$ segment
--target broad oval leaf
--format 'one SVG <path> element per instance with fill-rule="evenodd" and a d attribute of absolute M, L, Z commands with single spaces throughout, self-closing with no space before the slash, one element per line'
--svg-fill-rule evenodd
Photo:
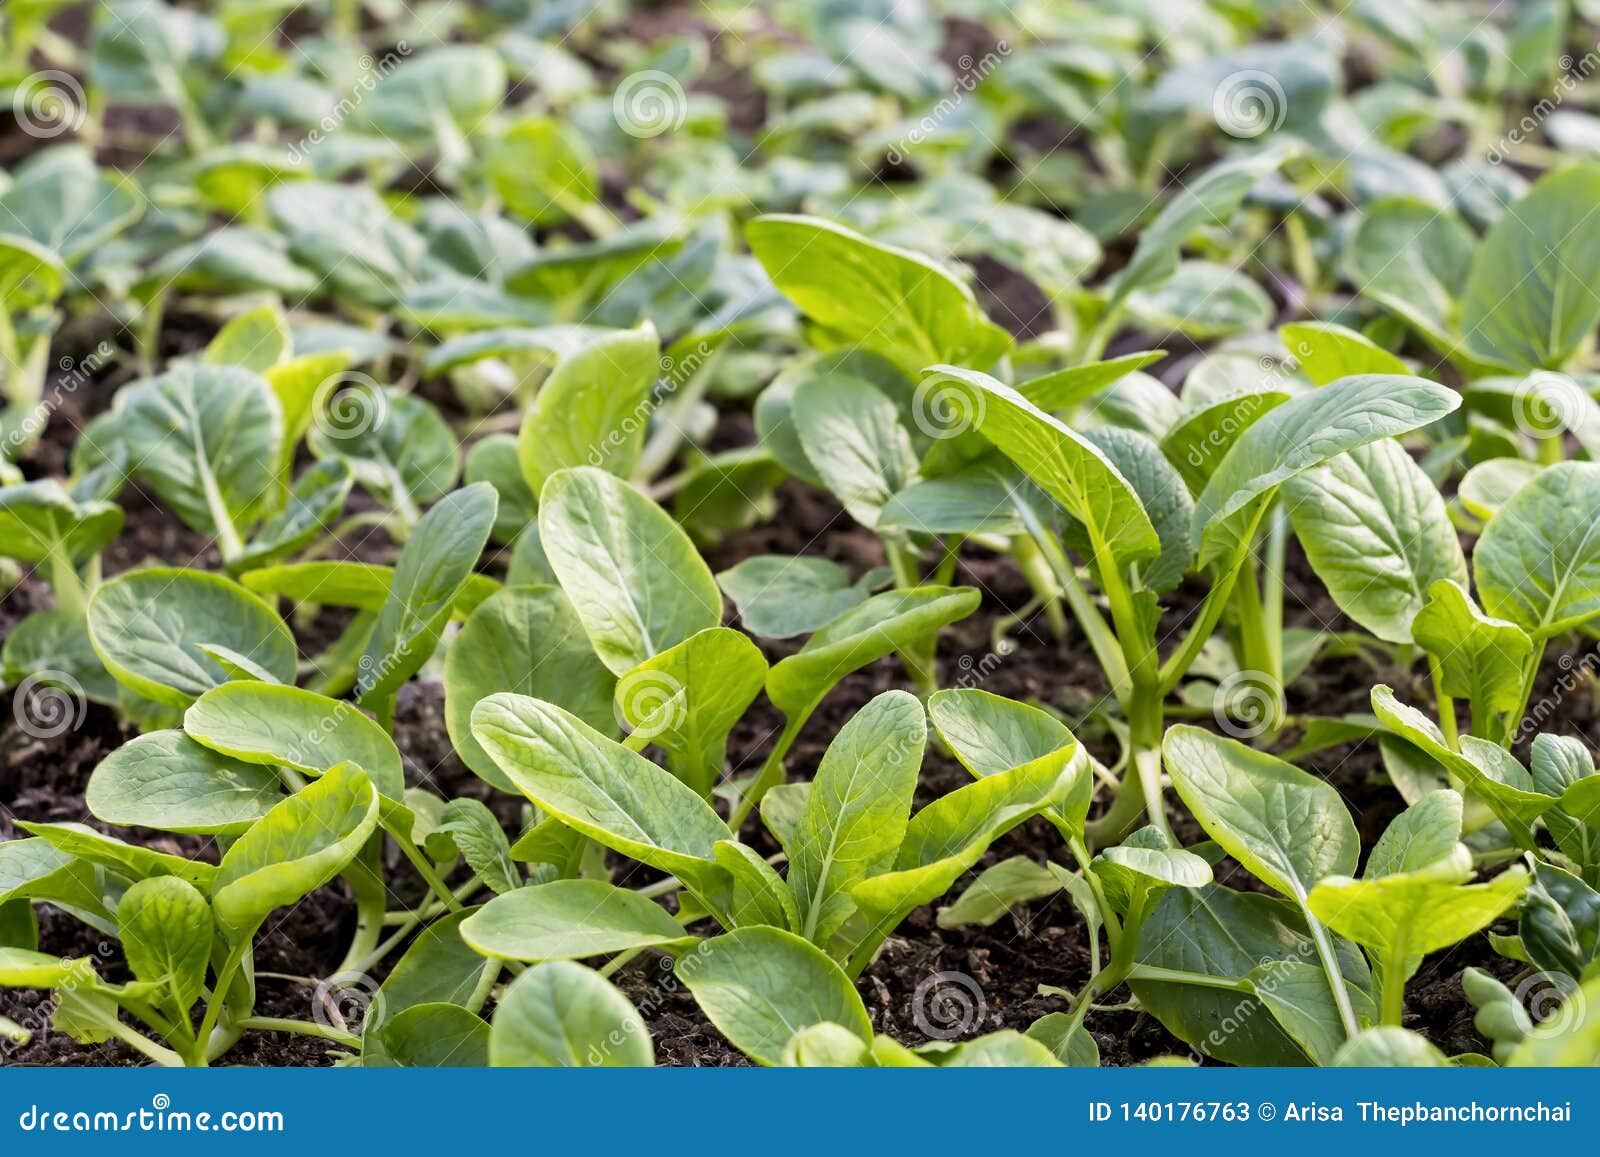
<path fill-rule="evenodd" d="M 1600 222 L 1594 219 L 1592 208 L 1600 196 L 1600 165 L 1589 163 L 1564 168 L 1541 179 L 1526 196 L 1514 203 L 1490 228 L 1476 254 L 1465 284 L 1461 319 L 1468 349 L 1478 358 L 1515 369 L 1559 368 L 1582 342 L 1591 336 L 1600 315 L 1600 293 L 1587 271 L 1600 264 Z"/>
<path fill-rule="evenodd" d="M 493 898 L 462 924 L 461 935 L 471 946 L 488 956 L 525 961 L 567 960 L 672 944 L 685 939 L 685 929 L 654 901 L 633 891 L 600 880 L 571 879 L 524 887 Z"/>
<path fill-rule="evenodd" d="M 356 688 L 363 705 L 385 701 L 431 657 L 458 598 L 471 575 L 494 522 L 497 499 L 494 489 L 489 483 L 475 483 L 445 496 L 418 521 L 396 561 L 394 576 L 360 662 Z"/>
<path fill-rule="evenodd" d="M 497 1005 L 489 1036 L 489 1063 L 494 1066 L 539 1067 L 641 1067 L 654 1065 L 653 1043 L 647 1026 L 627 998 L 595 971 L 571 962 L 555 961 L 530 967 L 507 988 Z"/>
<path fill-rule="evenodd" d="M 252 682 L 232 682 L 210 690 L 189 707 L 184 716 L 184 731 L 192 738 L 218 752 L 249 763 L 288 767 L 318 776 L 341 762 L 353 762 L 367 773 L 380 793 L 394 801 L 404 798 L 403 763 L 398 749 L 384 729 L 348 702 L 332 699 L 300 688 Z"/>
<path fill-rule="evenodd" d="M 768 674 L 766 686 L 770 701 L 792 719 L 805 713 L 845 676 L 974 612 L 982 598 L 977 591 L 967 588 L 927 586 L 885 592 L 850 610 L 816 631 L 799 651 L 775 664 Z"/>
<path fill-rule="evenodd" d="M 1257 877 L 1284 895 L 1301 903 L 1320 879 L 1332 875 L 1354 875 L 1360 848 L 1359 836 L 1344 804 L 1333 787 L 1273 756 L 1256 751 L 1238 742 L 1189 725 L 1171 727 L 1163 743 L 1163 758 L 1176 789 L 1209 836 Z"/>
<path fill-rule="evenodd" d="M 477 741 L 521 792 L 567 824 L 611 848 L 689 881 L 704 877 L 718 841 L 732 838 L 730 831 L 705 800 L 665 770 L 599 732 L 556 705 L 516 694 L 498 693 L 481 700 L 472 712 L 472 729 Z"/>
<path fill-rule="evenodd" d="M 112 751 L 93 771 L 85 792 L 85 802 L 90 812 L 103 822 L 185 833 L 239 834 L 251 826 L 283 798 L 281 781 L 272 768 L 240 762 L 204 747 L 177 730 L 148 732 Z"/>
<path fill-rule="evenodd" d="M 291 632 L 276 612 L 257 595 L 218 575 L 177 568 L 152 568 L 122 574 L 102 584 L 91 598 L 88 610 L 89 635 L 96 653 L 118 681 L 140 694 L 163 705 L 185 708 L 208 689 L 229 681 L 228 672 L 202 650 L 202 645 L 224 646 L 263 668 L 284 684 L 295 681 L 298 652 Z"/>
<path fill-rule="evenodd" d="M 623 481 L 591 466 L 557 472 L 547 483 L 540 497 L 540 541 L 599 658 L 619 676 L 699 631 L 719 625 L 723 600 L 714 578 L 684 531 L 657 505 Z"/>
<path fill-rule="evenodd" d="M 1008 334 L 984 317 L 971 291 L 930 260 L 910 251 L 876 243 L 846 228 L 818 218 L 770 214 L 753 220 L 745 229 L 750 248 L 778 289 L 833 338 L 833 344 L 859 345 L 885 355 L 911 373 L 937 362 L 963 362 L 986 368 L 1012 345 Z"/>
<path fill-rule="evenodd" d="M 1385 375 L 1357 375 L 1294 398 L 1277 407 L 1243 431 L 1196 501 L 1192 529 L 1205 567 L 1241 549 L 1255 516 L 1280 484 L 1345 452 L 1426 426 L 1460 407 L 1460 397 L 1455 391 L 1420 378 Z"/>
<path fill-rule="evenodd" d="M 202 992 L 214 939 L 211 913 L 205 898 L 194 886 L 172 875 L 143 880 L 129 888 L 118 904 L 119 937 L 130 969 L 138 980 L 160 986 L 162 1002 L 184 1021 Z"/>
<path fill-rule="evenodd" d="M 871 1024 L 863 1003 L 843 971 L 821 951 L 798 936 L 773 928 L 743 928 L 712 939 L 680 956 L 675 970 L 712 1022 L 735 1047 L 762 1065 L 780 1064 L 784 1047 L 796 1033 L 812 1025 L 827 1022 L 838 1024 L 867 1043 L 872 1039 Z"/>
<path fill-rule="evenodd" d="M 117 437 L 126 445 L 135 468 L 191 528 L 229 542 L 248 521 L 263 513 L 278 493 L 278 468 L 285 440 L 282 409 L 271 386 L 259 374 L 234 366 L 192 364 L 180 366 L 154 379 L 124 388 L 116 397 Z"/>
<path fill-rule="evenodd" d="M 505 792 L 518 790 L 472 736 L 471 714 L 478 701 L 495 692 L 512 692 L 561 705 L 593 728 L 609 733 L 614 729 L 613 705 L 614 675 L 598 660 L 566 595 L 556 586 L 524 586 L 504 588 L 481 603 L 467 619 L 447 650 L 444 670 L 445 720 L 454 750 L 475 774 Z"/>
<path fill-rule="evenodd" d="M 606 334 L 590 340 L 561 360 L 547 378 L 524 415 L 518 436 L 517 451 L 524 478 L 536 496 L 554 472 L 569 467 L 590 466 L 627 476 L 639 458 L 651 412 L 660 399 L 652 396 L 660 360 L 660 342 L 654 329 L 647 324 L 639 329 Z"/>
<path fill-rule="evenodd" d="M 1512 496 L 1488 523 L 1473 553 L 1474 574 L 1485 609 L 1490 615 L 1518 624 L 1538 643 L 1600 615 L 1600 463 L 1566 462 L 1549 467 Z"/>
<path fill-rule="evenodd" d="M 274 909 L 292 903 L 333 879 L 354 857 L 378 825 L 378 797 L 369 778 L 354 764 L 337 765 L 317 780 L 281 802 L 248 829 L 223 855 L 211 898 L 218 923 L 231 938 L 250 934 Z"/>
<path fill-rule="evenodd" d="M 1467 583 L 1467 562 L 1437 487 L 1396 441 L 1384 440 L 1357 448 L 1285 481 L 1282 494 L 1297 535 L 1312 566 L 1341 610 L 1378 637 L 1392 643 L 1413 642 L 1412 624 L 1435 582 Z"/>

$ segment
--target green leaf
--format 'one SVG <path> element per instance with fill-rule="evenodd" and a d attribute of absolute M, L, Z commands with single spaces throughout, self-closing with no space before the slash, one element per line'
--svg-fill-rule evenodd
<path fill-rule="evenodd" d="M 84 795 L 89 812 L 106 823 L 188 833 L 239 834 L 251 826 L 283 798 L 280 779 L 271 768 L 243 763 L 205 748 L 177 730 L 149 732 L 115 749 L 94 768 Z"/>
<path fill-rule="evenodd" d="M 612 703 L 615 679 L 595 655 L 566 595 L 556 586 L 508 587 L 485 600 L 472 612 L 447 650 L 444 670 L 445 720 L 454 750 L 479 777 L 506 792 L 517 790 L 471 734 L 471 712 L 480 700 L 497 691 L 507 691 L 558 704 L 598 730 L 609 733 L 615 726 Z"/>
<path fill-rule="evenodd" d="M 444 497 L 418 521 L 396 561 L 394 576 L 363 655 L 357 685 L 360 703 L 367 705 L 388 700 L 433 654 L 454 606 L 485 545 L 495 517 L 496 495 L 492 485 L 478 482 Z"/>
<path fill-rule="evenodd" d="M 716 861 L 732 879 L 732 893 L 727 905 L 730 927 L 767 925 L 789 931 L 797 931 L 802 923 L 794 892 L 772 866 L 757 852 L 742 843 L 723 841 L 716 846 Z"/>
<path fill-rule="evenodd" d="M 1451 855 L 1461 835 L 1463 820 L 1463 803 L 1461 795 L 1453 790 L 1442 789 L 1429 792 L 1390 823 L 1370 853 L 1363 875 L 1368 879 L 1419 871 Z"/>
<path fill-rule="evenodd" d="M 489 1062 L 490 1026 L 475 1014 L 461 1006 L 443 1003 L 425 1003 L 410 1007 L 389 1018 L 382 1031 L 385 1050 L 395 1064 L 408 1067 L 462 1067 L 481 1068 Z"/>
<path fill-rule="evenodd" d="M 1359 836 L 1337 791 L 1326 783 L 1272 756 L 1195 727 L 1180 724 L 1169 729 L 1163 744 L 1164 761 L 1177 791 L 1208 835 L 1253 874 L 1283 895 L 1302 903 L 1314 885 L 1328 875 L 1353 875 L 1360 850 Z"/>
<path fill-rule="evenodd" d="M 116 395 L 117 436 L 127 446 L 132 464 L 161 499 L 195 531 L 220 538 L 225 547 L 237 538 L 239 529 L 267 511 L 277 496 L 278 468 L 285 442 L 283 414 L 275 392 L 260 375 L 239 367 L 190 364 L 177 367 L 159 377 L 127 386 Z"/>
<path fill-rule="evenodd" d="M 18 948 L 0 947 L 0 987 L 49 989 L 96 983 L 98 979 L 92 962 L 84 958 L 66 958 Z"/>
<path fill-rule="evenodd" d="M 297 669 L 297 648 L 288 627 L 268 604 L 246 589 L 218 575 L 178 568 L 151 568 L 121 574 L 98 587 L 88 606 L 89 635 L 97 655 L 117 680 L 139 694 L 167 706 L 185 708 L 207 690 L 229 681 L 228 673 L 202 650 L 202 645 L 223 646 L 265 669 L 282 683 L 293 683 Z"/>
<path fill-rule="evenodd" d="M 587 467 L 559 472 L 548 481 L 540 497 L 540 540 L 602 663 L 619 676 L 698 632 L 720 624 L 722 599 L 712 574 L 683 530 L 662 509 L 629 485 L 597 469 Z"/>
<path fill-rule="evenodd" d="M 745 629 L 764 638 L 785 638 L 814 630 L 870 598 L 871 588 L 884 580 L 882 568 L 875 568 L 853 584 L 844 568 L 830 559 L 812 556 L 757 555 L 746 558 L 735 566 L 716 575 L 718 583 L 737 608 Z"/>
<path fill-rule="evenodd" d="M 1600 222 L 1593 221 L 1592 208 L 1600 194 L 1600 164 L 1577 164 L 1548 174 L 1493 223 L 1474 257 L 1462 300 L 1462 325 L 1468 349 L 1478 358 L 1519 370 L 1560 367 L 1592 333 L 1600 316 L 1600 294 L 1585 271 L 1600 263 Z"/>
<path fill-rule="evenodd" d="M 507 988 L 497 1006 L 489 1040 L 489 1064 L 496 1066 L 535 1067 L 646 1067 L 654 1064 L 653 1043 L 647 1026 L 625 996 L 596 972 L 577 964 L 558 960 L 528 969 Z"/>
<path fill-rule="evenodd" d="M 362 1034 L 362 1066 L 382 1067 L 394 1064 L 387 1051 L 383 1031 L 387 1024 L 410 1008 L 441 1003 L 472 1009 L 480 1006 L 488 984 L 501 970 L 500 962 L 485 959 L 461 939 L 460 927 L 473 914 L 471 910 L 445 915 L 422 930 L 374 995 L 369 978 L 361 974 L 335 976 L 328 980 L 329 995 L 336 997 L 345 991 L 363 1010 L 362 1022 L 354 1028 Z"/>
<path fill-rule="evenodd" d="M 890 399 L 869 385 L 824 376 L 803 383 L 794 393 L 792 404 L 793 420 L 809 463 L 858 524 L 875 529 L 884 506 L 895 493 L 918 481 L 918 461 L 909 435 Z"/>
<path fill-rule="evenodd" d="M 1270 295 L 1246 274 L 1227 265 L 1207 261 L 1192 260 L 1180 262 L 1174 273 L 1160 284 L 1131 292 L 1126 299 L 1129 312 L 1145 332 L 1154 333 L 1172 330 L 1200 339 L 1211 339 L 1265 330 L 1271 323 L 1277 309 Z"/>
<path fill-rule="evenodd" d="M 446 495 L 455 485 L 460 467 L 457 439 L 437 409 L 421 397 L 391 389 L 377 389 L 356 381 L 319 398 L 321 406 L 306 441 L 317 457 L 345 460 L 361 485 L 413 521 L 421 507 Z"/>
<path fill-rule="evenodd" d="M 1475 726 L 1480 723 L 1479 715 L 1515 711 L 1522 706 L 1523 674 L 1532 652 L 1532 641 L 1518 625 L 1485 615 L 1467 592 L 1465 583 L 1441 579 L 1430 586 L 1427 599 L 1412 624 L 1413 637 L 1438 664 L 1440 689 L 1448 696 L 1468 699 L 1473 706 Z"/>
<path fill-rule="evenodd" d="M 937 927 L 948 929 L 970 925 L 991 926 L 1013 908 L 1021 904 L 1055 895 L 1061 887 L 1053 873 L 1027 856 L 1019 855 L 1003 860 L 983 870 L 979 875 L 954 902 L 938 909 Z"/>
<path fill-rule="evenodd" d="M 1341 610 L 1376 636 L 1392 643 L 1412 643 L 1413 622 L 1436 582 L 1468 582 L 1467 564 L 1455 529 L 1436 486 L 1396 441 L 1384 440 L 1357 448 L 1285 481 L 1282 491 L 1293 525 L 1312 566 Z"/>
<path fill-rule="evenodd" d="M 515 436 L 504 433 L 493 433 L 474 443 L 466 456 L 463 477 L 468 484 L 483 481 L 494 484 L 498 498 L 496 520 L 492 535 L 495 541 L 504 544 L 511 543 L 536 520 L 537 498 L 523 476 Z"/>
<path fill-rule="evenodd" d="M 1081 761 L 1063 769 L 1047 759 L 983 778 L 938 798 L 910 819 L 890 870 L 856 884 L 852 891 L 866 925 L 856 920 L 846 927 L 841 937 L 853 943 L 852 967 L 864 966 L 865 958 L 913 908 L 943 896 L 963 874 L 972 868 L 994 840 L 1026 819 L 1045 810 L 1060 807 L 1063 800 L 1087 779 L 1087 765 Z"/>
<path fill-rule="evenodd" d="M 985 777 L 1041 763 L 1063 771 L 1081 750 L 1071 731 L 1048 711 L 974 688 L 952 688 L 937 692 L 928 700 L 928 713 L 942 740 L 961 764 L 975 776 Z M 1059 814 L 1069 829 L 1081 829 L 1092 797 L 1092 781 L 1084 775 Z"/>
<path fill-rule="evenodd" d="M 910 251 L 876 243 L 848 229 L 818 218 L 768 214 L 746 225 L 746 237 L 752 251 L 779 290 L 828 335 L 830 345 L 856 345 L 883 354 L 911 374 L 937 362 L 966 363 L 984 369 L 1011 347 L 1010 336 L 984 316 L 972 292 L 927 258 Z"/>
<path fill-rule="evenodd" d="M 1283 343 L 1298 364 L 1299 370 L 1317 386 L 1324 386 L 1346 376 L 1371 373 L 1403 375 L 1410 371 L 1403 361 L 1359 332 L 1331 322 L 1309 321 L 1283 325 L 1279 330 Z"/>
<path fill-rule="evenodd" d="M 540 387 L 536 398 L 524 413 L 516 446 L 524 480 L 536 495 L 553 473 L 568 467 L 597 467 L 620 476 L 628 476 L 637 462 L 651 414 L 661 399 L 653 394 L 661 356 L 659 337 L 648 323 L 639 329 L 614 332 L 592 339 L 562 359 Z"/>
<path fill-rule="evenodd" d="M 1366 295 L 1416 328 L 1436 347 L 1447 351 L 1454 347 L 1459 311 L 1457 299 L 1473 265 L 1473 238 L 1455 218 L 1422 201 L 1405 198 L 1387 198 L 1369 206 L 1347 239 L 1342 260 L 1348 276 Z"/>
<path fill-rule="evenodd" d="M 616 682 L 615 702 L 618 713 L 630 728 L 667 752 L 673 772 L 707 798 L 723 770 L 729 733 L 761 690 L 768 671 L 766 660 L 751 639 L 729 628 L 714 627 L 700 632 L 635 667 Z"/>
<path fill-rule="evenodd" d="M 556 705 L 512 693 L 498 693 L 481 700 L 472 713 L 472 730 L 479 743 L 520 791 L 563 822 L 615 850 L 693 883 L 705 879 L 718 841 L 732 838 L 730 831 L 705 800 L 665 770 L 599 732 Z"/>
<path fill-rule="evenodd" d="M 1485 610 L 1492 616 L 1518 624 L 1538 643 L 1578 625 L 1600 613 L 1600 527 L 1593 515 L 1600 506 L 1600 463 L 1564 462 L 1549 467 L 1511 497 L 1487 525 L 1474 550 L 1474 574 Z"/>
<path fill-rule="evenodd" d="M 1313 913 L 1333 930 L 1372 950 L 1381 960 L 1393 962 L 1407 977 L 1414 972 L 1423 956 L 1455 944 L 1482 930 L 1515 904 L 1528 885 L 1527 871 L 1515 866 L 1485 884 L 1467 885 L 1461 882 L 1471 877 L 1471 852 L 1462 844 L 1450 857 L 1418 870 L 1359 880 L 1339 875 L 1322 880 L 1312 891 L 1308 902 Z"/>
<path fill-rule="evenodd" d="M 1201 404 L 1180 416 L 1162 438 L 1160 447 L 1194 493 L 1202 492 L 1213 474 L 1238 439 L 1252 425 L 1292 396 L 1282 389 L 1238 392 Z"/>
<path fill-rule="evenodd" d="M 891 690 L 874 698 L 842 727 L 821 760 L 797 828 L 788 842 L 789 864 L 788 882 L 798 902 L 805 939 L 824 945 L 855 908 L 850 892 L 856 884 L 892 867 L 905 832 L 926 742 L 926 722 L 923 707 L 913 695 Z"/>
<path fill-rule="evenodd" d="M 259 526 L 247 544 L 227 565 L 233 575 L 280 562 L 310 545 L 341 513 L 353 485 L 353 477 L 347 465 L 338 459 L 315 463 L 306 469 L 295 482 L 284 508 Z"/>
<path fill-rule="evenodd" d="M 1512 496 L 1524 487 L 1545 468 L 1542 464 L 1521 459 L 1495 458 L 1478 464 L 1470 468 L 1459 482 L 1457 496 L 1462 506 L 1475 517 L 1486 521 L 1493 518 Z"/>
<path fill-rule="evenodd" d="M 1162 350 L 1131 353 L 1117 358 L 1070 367 L 1019 383 L 1016 389 L 1026 400 L 1039 409 L 1050 412 L 1069 411 L 1092 398 L 1105 388 L 1132 373 L 1163 359 L 1166 355 Z"/>
<path fill-rule="evenodd" d="M 524 887 L 493 898 L 462 925 L 461 935 L 471 946 L 488 956 L 525 961 L 567 960 L 674 944 L 686 939 L 685 929 L 662 908 L 648 898 L 600 880 L 571 879 Z"/>
<path fill-rule="evenodd" d="M 486 805 L 476 799 L 462 797 L 450 801 L 442 810 L 428 839 L 431 848 L 434 839 L 446 839 L 455 846 L 472 871 L 496 894 L 508 893 L 522 886 L 522 878 L 515 866 L 504 830 Z"/>
<path fill-rule="evenodd" d="M 1030 402 L 1017 391 L 986 375 L 948 365 L 933 368 L 951 387 L 967 390 L 968 408 L 978 429 L 1030 478 L 1084 526 L 1097 555 L 1106 553 L 1124 563 L 1157 555 L 1160 548 L 1159 538 L 1134 489 L 1100 448 Z"/>
<path fill-rule="evenodd" d="M 76 502 L 60 484 L 48 479 L 6 486 L 0 489 L 0 555 L 28 564 L 47 563 L 58 556 L 76 565 L 99 553 L 122 529 L 124 518 L 122 510 L 112 502 Z"/>
<path fill-rule="evenodd" d="M 346 763 L 334 767 L 317 780 L 281 802 L 248 829 L 224 854 L 211 899 L 218 923 L 230 938 L 248 935 L 276 908 L 290 904 L 332 880 L 353 858 L 377 826 L 378 798 L 369 778 L 355 765 Z"/>
<path fill-rule="evenodd" d="M 1280 484 L 1345 452 L 1425 426 L 1458 409 L 1461 398 L 1455 391 L 1420 378 L 1385 375 L 1357 375 L 1293 398 L 1272 410 L 1240 435 L 1196 501 L 1192 528 L 1204 567 L 1243 549 L 1245 534 Z"/>
<path fill-rule="evenodd" d="M 1162 284 L 1178 270 L 1180 247 L 1194 234 L 1207 227 L 1226 227 L 1254 185 L 1276 171 L 1290 155 L 1287 149 L 1269 147 L 1250 154 L 1225 160 L 1210 167 L 1196 180 L 1180 185 L 1178 192 L 1142 232 L 1130 260 L 1113 282 L 1109 304 L 1114 307 L 1135 290 Z"/>
<path fill-rule="evenodd" d="M 1029 1028 L 1026 1035 L 1044 1045 L 1060 1063 L 1070 1067 L 1098 1067 L 1100 1063 L 1099 1047 L 1095 1039 L 1081 1023 L 1075 1021 L 1068 1013 L 1050 1013 L 1034 1022 Z"/>
<path fill-rule="evenodd" d="M 162 986 L 163 1003 L 184 1022 L 203 989 L 214 938 L 211 914 L 205 898 L 194 886 L 172 875 L 143 880 L 130 887 L 118 904 L 119 937 L 130 969 L 138 980 Z"/>
<path fill-rule="evenodd" d="M 393 583 L 394 568 L 370 563 L 325 560 L 264 567 L 244 573 L 239 581 L 249 589 L 264 595 L 276 595 L 304 604 L 348 607 L 375 614 L 384 606 Z M 488 575 L 473 573 L 459 592 L 452 608 L 452 617 L 463 620 L 481 603 L 502 588 L 500 584 Z"/>
<path fill-rule="evenodd" d="M 1437 726 L 1417 709 L 1398 701 L 1389 687 L 1380 685 L 1373 689 L 1371 699 L 1374 713 L 1389 730 L 1416 747 L 1447 770 L 1488 805 L 1515 835 L 1528 840 L 1528 826 L 1554 804 L 1552 798 L 1534 790 L 1532 779 L 1519 763 L 1500 747 L 1469 735 L 1461 737 L 1461 751 L 1451 750 Z"/>
<path fill-rule="evenodd" d="M 1347 1036 L 1323 970 L 1306 960 L 1266 960 L 1247 975 L 1255 995 L 1284 1029 L 1316 1064 L 1329 1064 Z M 1360 1023 L 1370 1023 L 1376 1019 L 1370 1000 L 1358 989 L 1352 993 Z"/>
<path fill-rule="evenodd" d="M 1528 891 L 1518 930 L 1529 959 L 1539 968 L 1578 979 L 1586 975 L 1600 950 L 1600 894 L 1582 879 L 1553 865 L 1535 860 L 1535 881 Z"/>
<path fill-rule="evenodd" d="M 555 118 L 527 118 L 513 123 L 490 147 L 485 158 L 486 172 L 496 195 L 513 214 L 537 225 L 558 225 L 586 206 L 599 201 L 599 180 L 581 139 Z"/>
<path fill-rule="evenodd" d="M 176 877 L 207 891 L 216 875 L 216 866 L 121 840 L 76 823 L 38 823 L 16 820 L 17 827 L 38 837 L 62 852 L 87 862 L 100 865 L 136 881 L 149 878 Z M 0 879 L 0 895 L 8 889 Z"/>
<path fill-rule="evenodd" d="M 393 214 L 373 186 L 306 181 L 281 185 L 270 192 L 265 203 L 277 229 L 288 237 L 294 256 L 321 276 L 317 287 L 323 294 L 347 296 L 364 305 L 386 309 L 394 303 L 401 290 L 415 278 L 426 248 L 422 238 Z"/>
<path fill-rule="evenodd" d="M 784 1047 L 779 1063 L 784 1067 L 814 1067 L 831 1068 L 854 1067 L 873 1067 L 868 1046 L 849 1030 L 829 1021 L 809 1026 L 794 1035 Z"/>
<path fill-rule="evenodd" d="M 885 592 L 842 614 L 814 633 L 799 651 L 774 664 L 767 677 L 768 699 L 791 719 L 804 715 L 845 676 L 895 651 L 927 638 L 940 628 L 972 614 L 981 600 L 978 592 L 970 588 L 926 586 Z"/>
<path fill-rule="evenodd" d="M 1382 1025 L 1369 1028 L 1340 1047 L 1331 1064 L 1340 1067 L 1382 1068 L 1448 1068 L 1450 1063 L 1442 1053 L 1423 1037 L 1416 1033 L 1397 1026 Z"/>
<path fill-rule="evenodd" d="M 772 928 L 744 928 L 709 940 L 679 958 L 676 971 L 716 1027 L 737 1049 L 764 1066 L 780 1063 L 784 1048 L 796 1033 L 818 1023 L 836 1023 L 867 1043 L 872 1039 L 871 1025 L 863 1002 L 842 970 L 818 949 L 798 936 Z"/>
<path fill-rule="evenodd" d="M 1145 588 L 1162 594 L 1175 588 L 1189 571 L 1194 552 L 1190 529 L 1194 503 L 1182 476 L 1169 462 L 1156 442 L 1140 431 L 1108 426 L 1090 430 L 1084 437 L 1098 447 L 1135 493 L 1159 540 L 1159 555 L 1139 568 L 1139 583 Z M 1062 534 L 1068 545 L 1081 549 L 1088 545 L 1079 526 L 1069 526 Z"/>
<path fill-rule="evenodd" d="M 1243 980 L 1266 961 L 1315 962 L 1318 954 L 1301 914 L 1286 901 L 1257 893 L 1237 892 L 1215 883 L 1194 889 L 1181 888 L 1168 890 L 1142 928 L 1137 962 L 1222 979 Z M 1130 985 L 1139 1003 L 1177 1037 L 1211 1057 L 1232 1064 L 1304 1065 L 1304 1050 L 1254 994 L 1194 985 L 1134 978 Z M 1356 1004 L 1371 977 L 1359 950 L 1340 940 L 1333 949 Z"/>
<path fill-rule="evenodd" d="M 219 330 L 205 349 L 201 359 L 203 364 L 236 366 L 260 374 L 288 357 L 292 341 L 286 317 L 277 305 L 263 305 L 238 314 Z"/>
<path fill-rule="evenodd" d="M 319 776 L 341 762 L 353 762 L 369 776 L 380 793 L 392 800 L 402 800 L 405 789 L 402 758 L 394 742 L 380 726 L 349 703 L 297 688 L 253 682 L 235 682 L 221 685 L 202 695 L 184 714 L 184 730 L 191 738 L 220 753 L 248 763 L 286 767 Z"/>

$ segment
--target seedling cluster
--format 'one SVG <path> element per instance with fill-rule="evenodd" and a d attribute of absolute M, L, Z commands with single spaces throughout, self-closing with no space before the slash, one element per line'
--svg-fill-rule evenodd
<path fill-rule="evenodd" d="M 1600 1061 L 1600 714 L 1592 681 L 1600 629 L 1600 121 L 1593 116 L 1591 6 L 1536 0 L 1493 9 L 1415 0 L 1405 22 L 1378 5 L 798 3 L 400 5 L 113 0 L 84 9 L 39 0 L 7 6 L 0 69 L 18 124 L 0 181 L 0 674 L 11 695 L 0 810 L 0 1048 L 16 1059 L 62 1035 L 105 1058 L 194 1066 L 234 1062 L 245 1044 L 309 1039 L 315 1059 L 362 1065 L 648 1065 L 667 1060 L 650 1029 L 664 1002 L 762 1066 L 1096 1066 L 1117 1024 L 1160 1042 L 1140 1058 L 1259 1065 L 1589 1065 Z M 890 944 L 937 937 L 971 1016 L 891 990 Z M 1003 1006 L 950 945 L 988 928 L 1052 982 Z M 267 952 L 278 926 L 308 904 L 330 905 L 315 975 L 283 974 Z M 1416 1006 L 1420 984 L 1455 986 L 1456 1027 Z"/>

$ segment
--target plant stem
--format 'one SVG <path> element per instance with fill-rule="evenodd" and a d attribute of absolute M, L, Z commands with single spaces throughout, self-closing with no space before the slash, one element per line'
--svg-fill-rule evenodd
<path fill-rule="evenodd" d="M 1347 1035 L 1353 1038 L 1361 1030 L 1356 1020 L 1345 979 L 1339 965 L 1326 929 L 1311 913 L 1303 898 L 1298 898 L 1299 904 L 1316 948 Z"/>
<path fill-rule="evenodd" d="M 797 737 L 801 728 L 815 707 L 815 702 L 786 721 L 783 729 L 759 772 L 730 814 L 727 826 L 736 833 L 753 808 L 782 773 L 782 761 Z"/>
<path fill-rule="evenodd" d="M 235 1027 L 244 1030 L 286 1032 L 321 1038 L 354 1048 L 361 1047 L 361 1039 L 352 1033 L 316 1023 L 283 1018 L 265 1017 L 246 1017 L 234 1022 Z"/>

